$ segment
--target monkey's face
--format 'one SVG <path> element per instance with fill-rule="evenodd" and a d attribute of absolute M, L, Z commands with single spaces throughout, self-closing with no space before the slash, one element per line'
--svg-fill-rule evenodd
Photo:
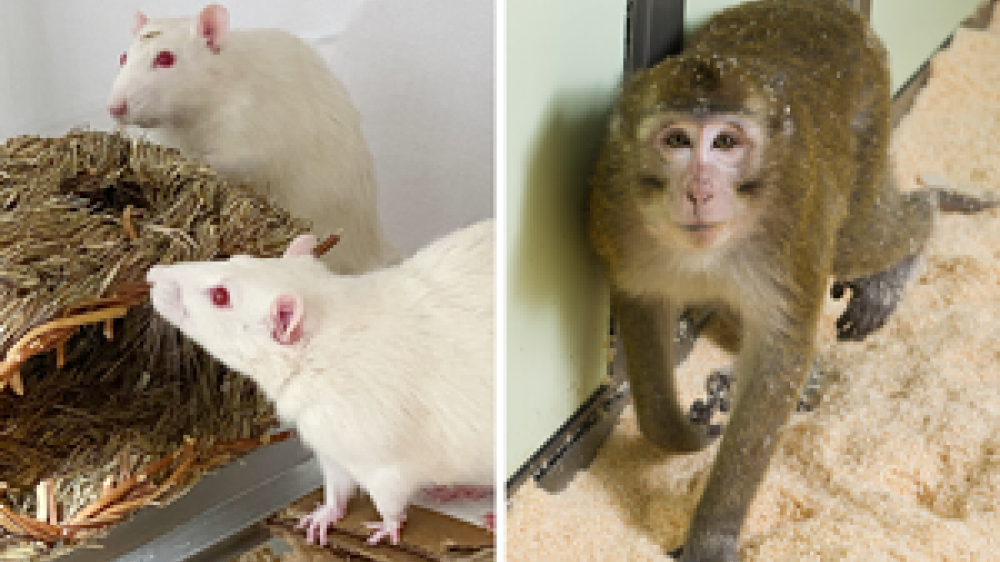
<path fill-rule="evenodd" d="M 692 249 L 706 249 L 717 248 L 748 233 L 757 218 L 763 183 L 756 181 L 760 166 L 763 130 L 752 118 L 740 115 L 716 115 L 698 116 L 696 112 L 686 113 L 667 112 L 645 119 L 638 128 L 639 156 L 641 160 L 636 181 L 640 192 L 639 205 L 647 228 L 653 236 L 668 245 Z"/>

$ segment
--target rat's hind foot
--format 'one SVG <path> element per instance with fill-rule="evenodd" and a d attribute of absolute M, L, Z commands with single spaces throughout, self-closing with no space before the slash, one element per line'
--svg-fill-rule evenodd
<path fill-rule="evenodd" d="M 851 289 L 851 297 L 846 309 L 837 321 L 838 340 L 861 341 L 867 336 L 884 325 L 895 309 L 901 297 L 906 283 L 916 263 L 917 254 L 904 259 L 886 271 L 848 281 L 837 281 L 832 285 L 831 296 L 836 299 L 843 298 L 845 289 Z"/>
<path fill-rule="evenodd" d="M 388 538 L 393 545 L 399 544 L 400 540 L 400 535 L 402 526 L 405 521 L 405 514 L 397 521 L 390 521 L 372 522 L 366 523 L 366 527 L 374 531 L 367 541 L 368 545 L 375 545 L 381 542 L 383 538 Z"/>
<path fill-rule="evenodd" d="M 308 543 L 313 544 L 327 545 L 327 530 L 329 526 L 334 524 L 343 517 L 346 505 L 339 505 L 321 504 L 311 513 L 300 520 L 297 527 L 306 530 L 306 539 Z"/>

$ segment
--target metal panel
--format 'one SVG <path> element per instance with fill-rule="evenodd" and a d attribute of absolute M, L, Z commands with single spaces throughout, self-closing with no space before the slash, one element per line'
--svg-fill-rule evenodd
<path fill-rule="evenodd" d="M 629 6 L 625 69 L 630 72 L 635 70 L 652 66 L 667 56 L 680 52 L 683 44 L 684 22 L 684 0 L 631 0 Z"/>
<path fill-rule="evenodd" d="M 185 495 L 165 507 L 144 509 L 129 521 L 116 525 L 98 549 L 80 549 L 59 558 L 59 562 L 194 562 L 224 561 L 267 540 L 270 536 L 255 523 L 323 485 L 319 465 L 296 438 L 258 450 L 204 478 Z"/>

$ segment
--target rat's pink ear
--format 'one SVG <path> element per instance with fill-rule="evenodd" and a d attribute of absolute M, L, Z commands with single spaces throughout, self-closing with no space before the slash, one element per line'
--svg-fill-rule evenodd
<path fill-rule="evenodd" d="M 272 338 L 278 343 L 284 345 L 291 345 L 297 343 L 302 338 L 303 332 L 304 303 L 300 297 L 288 294 L 281 294 L 272 302 L 271 313 Z"/>
<path fill-rule="evenodd" d="M 134 18 L 131 30 L 131 34 L 135 37 L 144 26 L 145 26 L 148 21 L 148 17 L 141 11 L 137 11 Z"/>
<path fill-rule="evenodd" d="M 298 256 L 312 255 L 317 244 L 317 240 L 315 236 L 311 234 L 304 234 L 298 236 L 292 241 L 284 252 L 283 257 Z"/>
<path fill-rule="evenodd" d="M 226 8 L 218 4 L 211 4 L 203 9 L 198 17 L 196 25 L 196 33 L 207 40 L 207 46 L 213 51 L 217 53 L 220 49 L 229 32 L 229 15 Z"/>

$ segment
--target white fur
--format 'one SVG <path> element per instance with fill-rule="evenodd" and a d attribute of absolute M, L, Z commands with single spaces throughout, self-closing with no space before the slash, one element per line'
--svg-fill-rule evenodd
<path fill-rule="evenodd" d="M 335 276 L 311 255 L 265 259 L 238 257 L 219 262 L 197 262 L 154 267 L 149 273 L 155 310 L 222 361 L 254 379 L 273 400 L 281 417 L 296 423 L 302 439 L 315 451 L 326 474 L 326 508 L 337 520 L 356 481 L 370 493 L 385 523 L 400 523 L 409 496 L 420 487 L 430 484 L 488 484 L 493 481 L 494 383 L 494 225 L 490 219 L 444 237 L 400 265 L 358 276 Z M 271 304 L 278 295 L 297 295 L 304 304 L 303 337 L 297 344 L 280 345 L 271 338 Z M 231 306 L 223 309 L 211 305 L 207 290 L 220 285 L 230 290 Z"/>
<path fill-rule="evenodd" d="M 344 229 L 341 243 L 324 259 L 338 273 L 359 273 L 399 261 L 399 256 L 382 229 L 378 214 L 374 163 L 362 134 L 360 116 L 343 86 L 338 82 L 320 56 L 305 42 L 279 29 L 231 30 L 222 40 L 219 52 L 214 54 L 196 30 L 196 18 L 150 19 L 137 30 L 136 38 L 127 51 L 127 60 L 113 84 L 109 105 L 126 103 L 128 113 L 117 118 L 121 124 L 145 127 L 156 142 L 177 148 L 190 157 L 207 161 L 224 179 L 248 183 L 297 217 L 311 220 L 320 237 Z M 176 53 L 176 62 L 172 68 L 152 68 L 155 55 L 164 49 Z"/>

